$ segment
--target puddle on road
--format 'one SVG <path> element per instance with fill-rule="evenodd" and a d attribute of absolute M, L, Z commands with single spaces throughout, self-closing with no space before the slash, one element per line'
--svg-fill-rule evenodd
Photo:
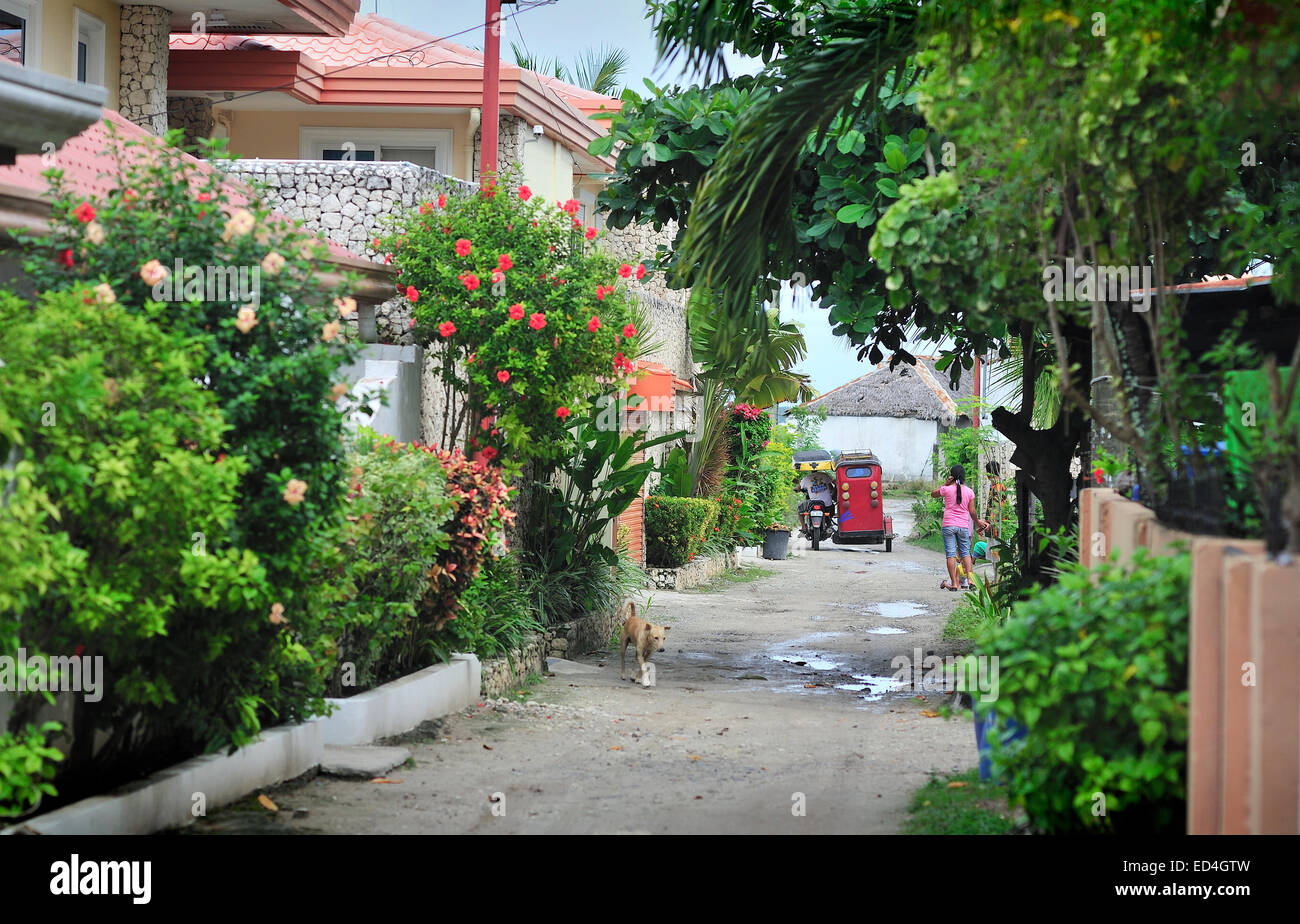
<path fill-rule="evenodd" d="M 773 660 L 798 667 L 806 667 L 820 671 L 833 670 L 839 667 L 837 663 L 820 658 L 813 654 L 804 654 L 794 653 L 788 656 L 768 655 Z"/>
<path fill-rule="evenodd" d="M 842 689 L 863 693 L 862 699 L 869 701 L 879 700 L 889 693 L 901 690 L 904 686 L 903 682 L 893 677 L 859 674 L 855 674 L 851 677 L 861 683 L 837 685 L 836 689 Z"/>
<path fill-rule="evenodd" d="M 923 614 L 925 610 L 924 605 L 909 601 L 894 601 L 873 604 L 869 606 L 882 618 L 907 618 Z"/>
<path fill-rule="evenodd" d="M 892 571 L 898 571 L 910 573 L 935 573 L 934 569 L 913 561 L 901 559 L 891 559 L 886 557 L 875 563 L 883 568 L 883 570 Z"/>
<path fill-rule="evenodd" d="M 907 630 L 889 626 L 882 626 L 880 627 L 874 627 L 867 630 L 867 634 L 880 635 L 884 635 L 907 634 Z"/>

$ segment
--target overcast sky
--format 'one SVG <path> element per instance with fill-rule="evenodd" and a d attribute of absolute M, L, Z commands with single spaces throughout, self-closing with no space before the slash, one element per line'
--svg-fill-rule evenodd
<path fill-rule="evenodd" d="M 678 66 L 671 69 L 658 62 L 654 36 L 643 0 L 557 0 L 548 4 L 536 4 L 534 0 L 524 0 L 521 4 L 502 8 L 509 18 L 505 27 L 502 44 L 504 58 L 511 61 L 510 42 L 516 41 L 537 57 L 570 63 L 584 48 L 614 45 L 627 51 L 630 63 L 623 84 L 643 93 L 642 78 L 650 78 L 658 85 L 673 83 L 689 85 L 696 82 Z M 379 14 L 403 24 L 477 48 L 483 48 L 484 0 L 361 0 L 361 12 Z M 810 356 L 797 368 L 811 375 L 813 386 L 822 393 L 869 371 L 871 365 L 858 362 L 846 339 L 833 336 L 824 310 L 791 302 L 788 293 L 782 300 L 782 316 L 803 325 Z M 735 72 L 754 73 L 762 62 L 744 59 L 729 54 L 728 64 Z M 912 351 L 933 352 L 930 348 L 913 344 Z"/>

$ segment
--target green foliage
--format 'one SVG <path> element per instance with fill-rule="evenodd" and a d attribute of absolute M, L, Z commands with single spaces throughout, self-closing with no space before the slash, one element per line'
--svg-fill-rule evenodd
<path fill-rule="evenodd" d="M 1064 566 L 1057 583 L 1015 606 L 1013 615 L 978 642 L 978 654 L 1000 658 L 1000 695 L 995 705 L 999 715 L 1016 719 L 1029 730 L 1023 744 L 994 751 L 994 772 L 1005 775 L 1011 800 L 1023 804 L 1033 825 L 1045 832 L 1179 832 L 1183 831 L 1188 703 L 1187 683 L 1189 556 L 1153 557 L 1140 548 L 1126 567 L 1113 560 L 1088 570 L 1076 564 Z M 1105 795 L 1105 815 L 1092 813 L 1097 792 Z"/>
<path fill-rule="evenodd" d="M 829 415 L 825 406 L 821 405 L 814 409 L 801 405 L 790 407 L 786 414 L 785 423 L 776 428 L 777 438 L 788 445 L 793 452 L 813 450 L 821 448 L 821 428 Z"/>
<path fill-rule="evenodd" d="M 50 781 L 54 775 L 56 762 L 63 759 L 63 755 L 56 749 L 46 745 L 47 736 L 58 733 L 62 728 L 57 722 L 47 722 L 39 728 L 28 723 L 18 734 L 0 732 L 0 818 L 14 818 L 29 813 L 38 807 L 43 797 L 58 794 Z"/>
<path fill-rule="evenodd" d="M 692 488 L 687 453 L 680 447 L 675 447 L 665 455 L 660 467 L 661 477 L 655 486 L 654 493 L 670 496 L 683 497 L 691 496 Z"/>
<path fill-rule="evenodd" d="M 916 835 L 1002 835 L 1012 833 L 1015 824 L 1005 803 L 1005 795 L 997 785 L 978 780 L 978 771 L 973 769 L 964 773 L 942 778 L 933 778 L 913 794 L 908 810 L 909 814 L 901 833 Z"/>
<path fill-rule="evenodd" d="M 692 559 L 717 525 L 720 508 L 718 502 L 699 498 L 679 498 L 660 496 L 648 501 L 645 508 L 645 524 L 647 544 L 646 561 L 652 567 L 680 567 Z"/>
<path fill-rule="evenodd" d="M 320 696 L 310 654 L 302 642 L 269 621 L 272 604 L 289 598 L 284 589 L 271 582 L 257 555 L 238 541 L 238 500 L 250 466 L 242 455 L 221 455 L 229 431 L 214 394 L 199 385 L 209 344 L 167 329 L 162 307 L 150 306 L 137 315 L 118 305 L 85 304 L 85 290 L 46 295 L 35 309 L 9 296 L 0 297 L 0 328 L 4 328 L 4 366 L 0 368 L 0 452 L 11 461 L 0 473 L 4 502 L 0 509 L 0 644 L 56 655 L 103 656 L 111 686 L 100 703 L 77 702 L 92 727 L 113 732 L 106 763 L 134 748 L 177 742 L 182 750 L 245 743 L 257 733 L 263 708 L 292 718 L 308 715 Z M 311 639 L 315 615 L 288 609 L 289 619 Z"/>
<path fill-rule="evenodd" d="M 754 485 L 752 500 L 756 524 L 760 532 L 773 524 L 791 526 L 789 512 L 795 493 L 793 482 L 793 449 L 774 438 L 768 440 L 765 447 L 758 453 L 753 473 L 749 476 Z"/>
<path fill-rule="evenodd" d="M 530 637 L 543 632 L 544 626 L 533 607 L 518 558 L 514 554 L 490 559 L 462 595 L 460 615 L 428 640 L 428 645 L 440 660 L 448 660 L 453 652 L 474 653 L 482 659 L 509 655 L 529 641 Z"/>
<path fill-rule="evenodd" d="M 913 526 L 909 539 L 922 539 L 939 533 L 941 529 L 943 513 L 943 499 L 925 496 L 916 499 L 912 502 Z"/>
<path fill-rule="evenodd" d="M 429 588 L 430 578 L 450 547 L 449 521 L 460 505 L 447 494 L 447 472 L 436 457 L 426 452 L 398 450 L 392 442 L 380 440 L 371 432 L 361 433 L 350 459 L 354 481 L 349 497 L 346 534 L 337 576 L 329 576 L 330 583 L 343 589 L 339 603 L 332 609 L 323 629 L 336 640 L 337 662 L 328 682 L 328 693 L 335 696 L 362 691 L 400 676 L 403 667 L 417 661 L 418 603 Z"/>
<path fill-rule="evenodd" d="M 941 478 L 946 478 L 953 465 L 962 465 L 965 475 L 964 485 L 978 496 L 980 483 L 983 473 L 979 460 L 981 452 L 986 450 L 994 444 L 996 439 L 987 427 L 949 427 L 938 436 L 939 447 L 935 457 L 935 468 Z M 962 413 L 969 413 L 969 408 L 963 408 Z"/>
<path fill-rule="evenodd" d="M 641 285 L 631 264 L 619 264 L 588 241 L 576 213 L 579 203 L 548 204 L 521 187 L 491 186 L 476 194 L 424 203 L 396 221 L 398 228 L 382 242 L 402 272 L 400 289 L 414 304 L 417 338 L 427 346 L 436 346 L 442 379 L 461 399 L 451 437 L 465 428 L 470 446 L 482 449 L 490 460 L 508 447 L 507 462 L 533 458 L 550 465 L 564 456 L 569 414 L 582 413 L 601 389 L 600 381 L 632 371 L 631 361 L 647 332 L 637 329 L 631 287 Z"/>

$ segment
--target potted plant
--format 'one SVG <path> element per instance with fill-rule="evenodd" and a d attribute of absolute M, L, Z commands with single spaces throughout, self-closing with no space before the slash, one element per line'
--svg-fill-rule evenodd
<path fill-rule="evenodd" d="M 766 527 L 763 546 L 763 557 L 770 560 L 783 560 L 787 557 L 791 528 L 779 522 L 772 522 Z"/>

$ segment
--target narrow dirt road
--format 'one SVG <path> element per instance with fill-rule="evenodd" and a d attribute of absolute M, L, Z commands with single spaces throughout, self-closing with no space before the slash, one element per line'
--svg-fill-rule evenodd
<path fill-rule="evenodd" d="M 279 791 L 280 815 L 258 821 L 289 833 L 892 833 L 899 830 L 910 794 L 933 773 L 966 770 L 978 760 L 969 712 L 954 720 L 923 716 L 949 697 L 896 689 L 890 662 L 898 654 L 948 655 L 953 647 L 937 639 L 958 595 L 937 589 L 943 568 L 941 555 L 896 540 L 892 554 L 879 547 L 800 549 L 786 562 L 745 559 L 746 566 L 768 569 L 772 575 L 710 592 L 653 593 L 648 618 L 671 627 L 666 652 L 656 655 L 656 686 L 648 689 L 619 679 L 619 656 L 611 651 L 584 656 L 533 688 L 529 703 L 489 701 L 406 737 L 415 763 L 389 773 L 390 785 L 320 777 Z M 194 834 L 247 828 L 251 814 L 233 808 L 200 822 Z M 907 504 L 889 503 L 899 536 L 908 532 Z"/>

